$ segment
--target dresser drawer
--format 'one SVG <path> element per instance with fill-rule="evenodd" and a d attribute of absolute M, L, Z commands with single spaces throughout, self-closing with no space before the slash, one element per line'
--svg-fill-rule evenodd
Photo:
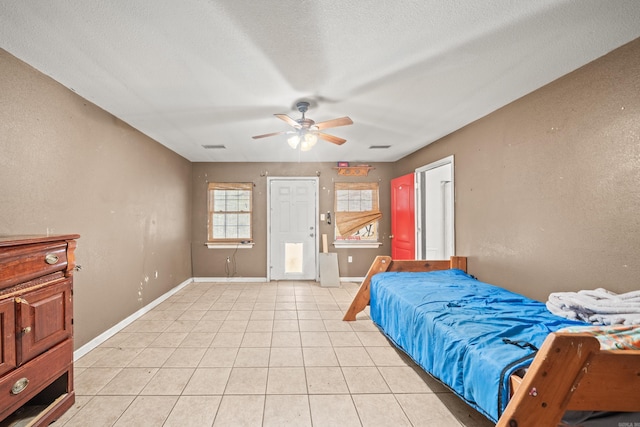
<path fill-rule="evenodd" d="M 18 246 L 7 248 L 0 247 L 0 289 L 13 286 L 53 272 L 66 270 L 68 261 L 67 258 L 67 242 L 56 242 L 54 243 L 42 243 Z"/>
<path fill-rule="evenodd" d="M 17 409 L 51 383 L 66 370 L 72 366 L 72 355 L 73 347 L 72 340 L 69 339 L 29 362 L 6 375 L 0 378 L 0 420 Z"/>

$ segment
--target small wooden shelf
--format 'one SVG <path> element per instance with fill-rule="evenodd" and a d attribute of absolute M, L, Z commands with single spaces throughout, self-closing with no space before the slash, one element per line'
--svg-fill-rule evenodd
<path fill-rule="evenodd" d="M 347 167 L 334 167 L 333 169 L 337 170 L 339 175 L 352 176 L 367 176 L 369 171 L 376 168 L 369 166 L 351 166 Z"/>

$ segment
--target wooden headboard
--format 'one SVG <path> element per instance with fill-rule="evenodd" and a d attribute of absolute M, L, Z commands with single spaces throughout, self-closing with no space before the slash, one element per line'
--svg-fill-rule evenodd
<path fill-rule="evenodd" d="M 467 257 L 454 256 L 449 260 L 394 260 L 389 256 L 377 256 L 370 267 L 351 305 L 343 317 L 343 321 L 355 321 L 357 315 L 369 304 L 370 298 L 369 290 L 371 279 L 375 274 L 386 272 L 420 272 L 440 270 L 445 270 L 454 268 L 462 270 L 466 272 L 467 268 Z"/>

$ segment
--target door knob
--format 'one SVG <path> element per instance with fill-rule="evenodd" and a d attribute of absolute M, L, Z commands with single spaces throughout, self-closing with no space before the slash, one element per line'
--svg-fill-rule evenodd
<path fill-rule="evenodd" d="M 390 239 L 394 238 L 394 235 L 389 235 L 389 237 Z"/>

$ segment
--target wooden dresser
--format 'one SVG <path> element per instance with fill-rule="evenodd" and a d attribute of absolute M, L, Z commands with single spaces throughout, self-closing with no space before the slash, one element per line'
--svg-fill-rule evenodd
<path fill-rule="evenodd" d="M 72 406 L 75 400 L 73 385 L 73 273 L 75 268 L 74 251 L 79 235 L 60 235 L 56 236 L 0 236 L 0 425 L 25 425 L 42 426 L 50 424 Z"/>

